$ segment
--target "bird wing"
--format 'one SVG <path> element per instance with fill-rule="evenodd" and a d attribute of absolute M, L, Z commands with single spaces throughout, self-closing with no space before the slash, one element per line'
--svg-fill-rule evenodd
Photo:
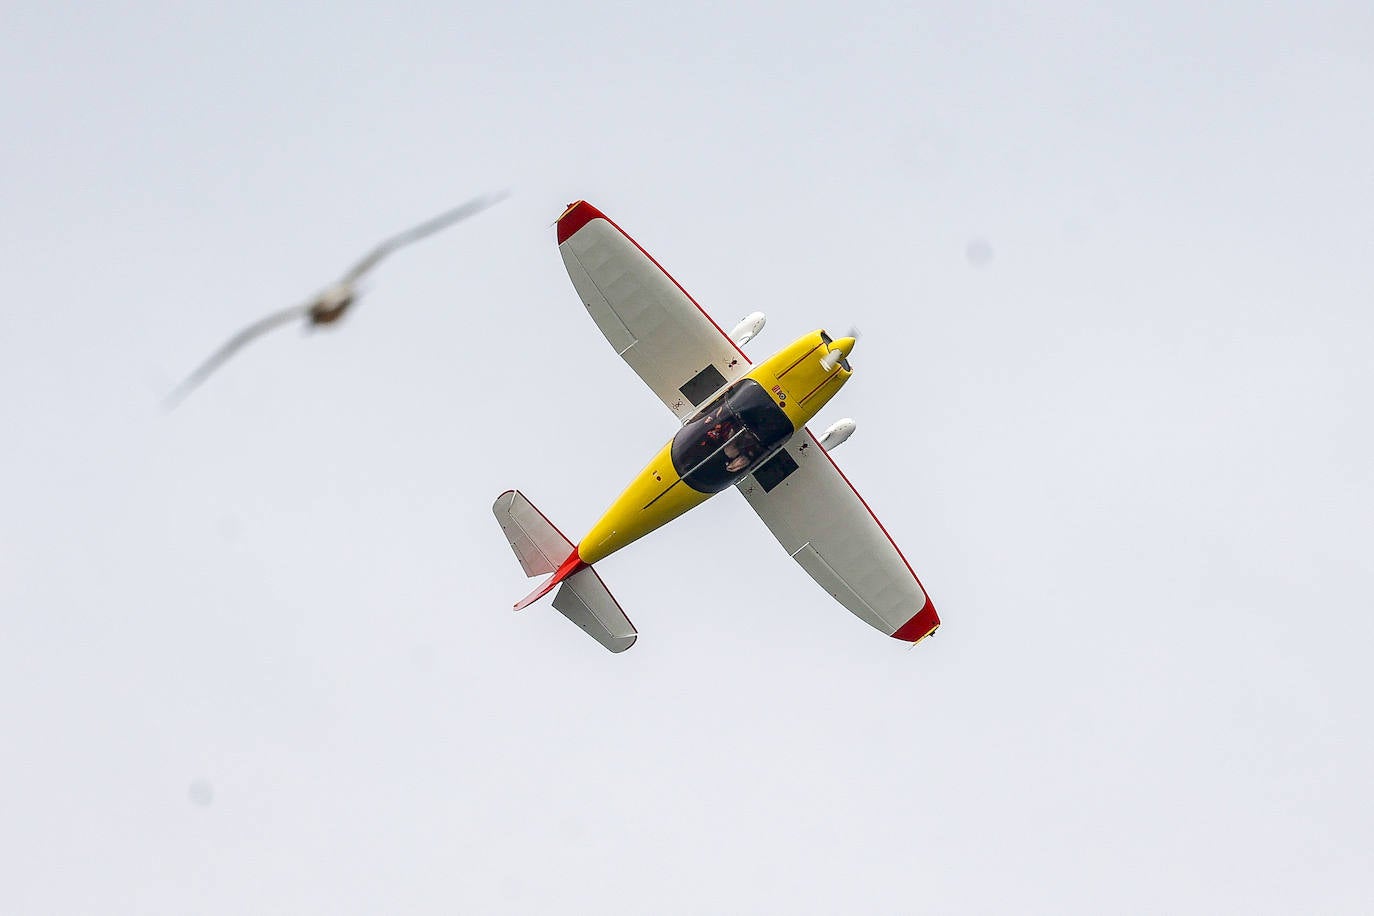
<path fill-rule="evenodd" d="M 179 385 L 166 399 L 166 404 L 169 409 L 176 406 L 188 394 L 234 354 L 257 337 L 270 331 L 279 326 L 304 317 L 309 313 L 312 303 L 294 306 L 272 313 L 248 326 L 229 339 Z"/>
<path fill-rule="evenodd" d="M 404 246 L 433 234 L 452 224 L 476 214 L 501 201 L 507 196 L 506 191 L 476 198 L 442 213 L 422 223 L 383 241 L 347 272 L 340 282 L 344 284 L 354 283 L 390 253 Z"/>

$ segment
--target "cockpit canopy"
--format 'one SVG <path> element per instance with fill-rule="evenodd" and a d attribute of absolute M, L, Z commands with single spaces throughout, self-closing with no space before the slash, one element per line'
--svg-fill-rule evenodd
<path fill-rule="evenodd" d="M 675 471 L 686 484 L 698 492 L 713 493 L 723 491 L 757 467 L 790 437 L 795 430 L 791 421 L 758 382 L 751 379 L 742 379 L 727 389 L 688 421 L 672 440 L 671 456 Z"/>

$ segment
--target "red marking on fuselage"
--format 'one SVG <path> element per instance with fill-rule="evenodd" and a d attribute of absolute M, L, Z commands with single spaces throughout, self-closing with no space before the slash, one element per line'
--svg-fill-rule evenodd
<path fill-rule="evenodd" d="M 775 377 L 780 380 L 789 372 L 819 348 L 822 344 L 818 343 L 801 356 L 781 372 L 777 373 Z"/>
<path fill-rule="evenodd" d="M 817 385 L 806 395 L 799 400 L 798 405 L 803 405 L 823 387 L 830 382 L 840 377 L 838 373 L 833 373 L 827 377 Z"/>

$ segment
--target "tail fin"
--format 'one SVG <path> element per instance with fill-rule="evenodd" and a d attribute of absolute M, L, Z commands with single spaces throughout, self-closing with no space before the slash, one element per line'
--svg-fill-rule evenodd
<path fill-rule="evenodd" d="M 509 490 L 499 496 L 493 506 L 493 511 L 527 577 L 546 575 L 550 577 L 514 606 L 519 610 L 537 601 L 558 585 L 563 584 L 553 603 L 556 609 L 612 652 L 621 652 L 633 645 L 638 633 L 597 574 L 581 560 L 574 545 L 519 491 Z"/>

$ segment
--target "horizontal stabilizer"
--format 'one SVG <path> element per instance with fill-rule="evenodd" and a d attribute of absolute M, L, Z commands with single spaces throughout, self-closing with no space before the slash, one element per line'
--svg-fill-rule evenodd
<path fill-rule="evenodd" d="M 594 570 L 587 566 L 564 581 L 554 599 L 552 606 L 613 653 L 623 652 L 634 644 L 637 638 L 637 631 Z"/>
<path fill-rule="evenodd" d="M 553 574 L 574 549 L 572 543 L 518 490 L 508 490 L 497 497 L 492 510 L 528 578 Z"/>

